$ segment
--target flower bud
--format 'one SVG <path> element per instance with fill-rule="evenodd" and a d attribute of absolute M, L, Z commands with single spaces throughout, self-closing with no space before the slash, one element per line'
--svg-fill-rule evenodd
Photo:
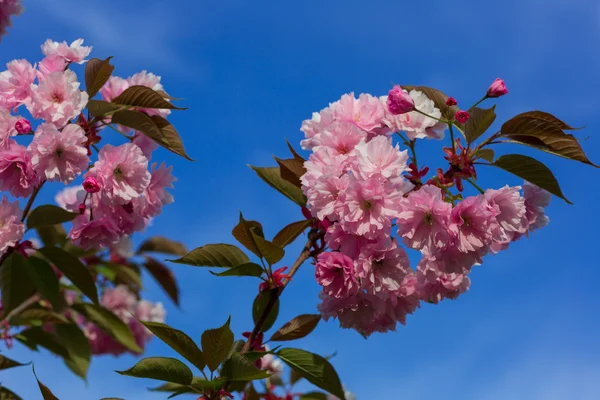
<path fill-rule="evenodd" d="M 84 203 L 80 203 L 82 204 L 79 204 L 78 209 L 80 214 L 84 214 L 84 213 L 86 209 L 86 205 Z"/>
<path fill-rule="evenodd" d="M 501 78 L 496 78 L 496 79 L 490 86 L 487 91 L 487 95 L 486 96 L 490 98 L 496 98 L 504 95 L 508 93 L 505 83 Z"/>
<path fill-rule="evenodd" d="M 458 111 L 455 116 L 456 121 L 462 124 L 466 123 L 468 120 L 470 116 L 470 114 L 466 111 L 461 111 L 463 110 L 459 111 Z"/>
<path fill-rule="evenodd" d="M 101 188 L 99 182 L 93 177 L 88 177 L 83 181 L 83 186 L 84 190 L 88 193 L 95 193 L 99 192 Z"/>
<path fill-rule="evenodd" d="M 31 132 L 32 131 L 32 127 L 30 122 L 26 119 L 21 119 L 16 122 L 15 127 L 16 131 L 20 134 L 27 134 Z"/>
<path fill-rule="evenodd" d="M 457 101 L 452 97 L 449 97 L 446 101 L 446 105 L 448 106 L 452 106 L 457 105 Z"/>
<path fill-rule="evenodd" d="M 394 115 L 398 115 L 406 113 L 415 110 L 414 102 L 409 93 L 402 89 L 399 85 L 395 85 L 388 93 L 387 103 L 387 107 L 390 113 Z"/>

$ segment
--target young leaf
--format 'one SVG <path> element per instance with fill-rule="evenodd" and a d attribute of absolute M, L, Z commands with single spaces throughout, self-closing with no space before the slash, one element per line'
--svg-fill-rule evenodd
<path fill-rule="evenodd" d="M 204 353 L 206 364 L 211 371 L 215 371 L 218 367 L 225 359 L 229 353 L 234 341 L 234 336 L 229 326 L 230 324 L 230 319 L 221 327 L 214 329 L 207 330 L 202 334 L 201 341 Z"/>
<path fill-rule="evenodd" d="M 44 245 L 49 247 L 56 246 L 61 246 L 65 243 L 66 239 L 66 232 L 62 226 L 63 225 L 54 225 L 45 227 L 37 228 L 37 232 L 40 239 Z"/>
<path fill-rule="evenodd" d="M 231 381 L 247 381 L 266 378 L 270 376 L 266 371 L 258 369 L 252 362 L 239 353 L 234 353 L 223 365 L 221 372 L 221 376 L 226 378 Z"/>
<path fill-rule="evenodd" d="M 301 189 L 302 185 L 300 178 L 306 171 L 303 161 L 300 161 L 294 158 L 290 159 L 282 159 L 274 157 L 275 161 L 278 163 L 280 170 L 280 174 L 281 178 L 295 186 Z"/>
<path fill-rule="evenodd" d="M 163 96 L 147 86 L 135 85 L 129 87 L 118 96 L 112 100 L 112 103 L 129 106 L 158 109 L 171 109 L 184 110 L 187 108 L 180 108 L 175 106 L 171 103 L 163 98 Z"/>
<path fill-rule="evenodd" d="M 111 120 L 112 123 L 123 125 L 143 133 L 151 139 L 162 145 L 166 143 L 161 131 L 150 117 L 142 112 L 131 110 L 121 110 L 114 113 Z"/>
<path fill-rule="evenodd" d="M 516 154 L 510 154 L 499 157 L 492 165 L 505 170 L 519 177 L 536 185 L 561 198 L 570 204 L 572 204 L 563 194 L 557 181 L 550 169 L 539 161 L 527 156 Z"/>
<path fill-rule="evenodd" d="M 303 314 L 294 318 L 283 326 L 276 332 L 272 336 L 270 340 L 273 341 L 282 341 L 299 339 L 306 336 L 314 330 L 321 319 L 321 315 L 317 314 Z"/>
<path fill-rule="evenodd" d="M 484 148 L 479 150 L 478 150 L 475 155 L 478 158 L 480 158 L 492 163 L 494 162 L 494 156 L 495 154 L 493 150 L 488 148 Z"/>
<path fill-rule="evenodd" d="M 3 315 L 5 316 L 28 299 L 28 298 L 34 294 L 35 289 L 24 266 L 26 260 L 21 254 L 14 252 L 8 256 L 0 268 L 0 282 L 1 296 L 3 308 Z"/>
<path fill-rule="evenodd" d="M 27 228 L 30 229 L 52 226 L 62 223 L 71 221 L 80 214 L 74 213 L 64 210 L 63 208 L 52 205 L 41 205 L 33 210 L 27 217 Z"/>
<path fill-rule="evenodd" d="M 249 258 L 236 246 L 227 244 L 210 244 L 195 249 L 186 255 L 178 259 L 172 260 L 167 260 L 175 263 L 184 264 L 195 266 L 229 267 L 233 267 L 250 262 Z"/>
<path fill-rule="evenodd" d="M 132 333 L 127 325 L 118 317 L 110 311 L 102 306 L 88 303 L 76 303 L 71 307 L 76 311 L 82 314 L 89 320 L 97 325 L 106 333 L 118 342 L 133 352 L 138 353 L 142 353 L 142 349 L 138 346 Z"/>
<path fill-rule="evenodd" d="M 285 252 L 282 248 L 278 246 L 258 235 L 257 235 L 252 228 L 252 231 L 253 238 L 259 251 L 269 264 L 273 265 L 282 259 L 285 254 Z"/>
<path fill-rule="evenodd" d="M 114 276 L 114 284 L 124 284 L 128 286 L 137 290 L 142 289 L 142 283 L 139 268 L 134 264 L 126 265 L 111 263 L 107 263 L 109 262 L 103 264 L 104 267 L 110 271 L 111 276 Z"/>
<path fill-rule="evenodd" d="M 63 345 L 59 343 L 55 335 L 45 331 L 39 327 L 35 327 L 24 330 L 15 336 L 17 340 L 36 352 L 39 345 L 64 359 L 70 358 L 67 350 Z"/>
<path fill-rule="evenodd" d="M 477 107 L 469 110 L 470 117 L 466 123 L 465 126 L 464 134 L 468 144 L 470 144 L 482 135 L 492 124 L 496 118 L 495 109 L 495 105 L 488 109 L 482 109 Z"/>
<path fill-rule="evenodd" d="M 141 321 L 141 323 L 159 338 L 182 356 L 184 357 L 201 371 L 203 370 L 206 364 L 203 353 L 193 340 L 186 334 L 179 330 L 162 323 Z"/>
<path fill-rule="evenodd" d="M 264 181 L 272 187 L 297 204 L 303 207 L 306 203 L 306 198 L 301 189 L 281 178 L 280 169 L 277 167 L 260 167 L 250 166 L 257 174 Z"/>
<path fill-rule="evenodd" d="M 178 383 L 184 385 L 188 385 L 192 383 L 193 377 L 192 371 L 187 366 L 177 359 L 164 357 L 149 357 L 141 360 L 133 367 L 128 370 L 122 371 L 115 371 L 120 374 L 134 377 L 155 379 L 170 382 Z"/>
<path fill-rule="evenodd" d="M 55 325 L 57 341 L 63 345 L 67 351 L 68 357 L 64 359 L 67 366 L 77 375 L 85 380 L 86 378 L 91 358 L 91 350 L 89 340 L 77 325 L 73 324 Z"/>
<path fill-rule="evenodd" d="M 87 61 L 84 74 L 85 79 L 86 91 L 91 99 L 102 87 L 108 80 L 115 68 L 110 63 L 111 57 L 109 57 L 103 61 L 96 58 L 93 58 Z"/>
<path fill-rule="evenodd" d="M 264 273 L 263 268 L 259 265 L 255 263 L 250 262 L 250 263 L 243 264 L 226 270 L 220 273 L 216 273 L 212 271 L 208 271 L 212 274 L 216 276 L 248 276 L 259 277 Z"/>
<path fill-rule="evenodd" d="M 266 292 L 259 293 L 255 299 L 252 310 L 253 322 L 256 324 L 260 318 L 269 303 L 270 297 L 275 295 L 273 291 L 264 291 Z M 260 330 L 261 332 L 265 332 L 269 330 L 273 325 L 275 323 L 278 316 L 279 308 L 279 299 L 277 299 L 275 303 L 267 317 L 263 323 Z"/>
<path fill-rule="evenodd" d="M 302 395 L 299 400 L 328 400 L 328 396 L 325 393 L 313 391 Z"/>
<path fill-rule="evenodd" d="M 333 366 L 324 358 L 320 356 L 300 349 L 289 348 L 285 348 L 278 351 L 276 355 L 291 368 L 314 385 L 338 397 L 342 400 L 345 400 L 344 392 L 339 378 Z"/>
<path fill-rule="evenodd" d="M 173 301 L 177 305 L 179 305 L 179 289 L 173 273 L 168 267 L 151 257 L 147 257 L 144 266 Z"/>
<path fill-rule="evenodd" d="M 0 370 L 2 370 L 16 367 L 28 365 L 29 364 L 23 364 L 13 360 L 7 357 L 0 355 Z M 3 398 L 1 397 L 0 397 L 1 400 Z"/>
<path fill-rule="evenodd" d="M 39 380 L 35 372 L 35 370 L 33 367 L 33 372 L 44 400 L 59 400 L 52 392 L 48 387 L 41 382 Z"/>
<path fill-rule="evenodd" d="M 14 326 L 25 325 L 41 325 L 42 323 L 61 324 L 69 323 L 69 320 L 62 315 L 44 308 L 29 308 L 12 317 L 9 321 L 10 324 Z"/>
<path fill-rule="evenodd" d="M 85 295 L 98 305 L 98 298 L 97 289 L 93 278 L 87 267 L 83 265 L 79 259 L 61 248 L 55 247 L 44 247 L 38 251 L 51 262 L 58 269 Z"/>
<path fill-rule="evenodd" d="M 117 110 L 122 107 L 120 106 L 106 101 L 100 100 L 90 99 L 87 104 L 86 107 L 91 115 L 95 117 L 102 117 Z"/>
<path fill-rule="evenodd" d="M 312 220 L 301 220 L 287 225 L 273 238 L 272 243 L 282 248 L 290 244 L 307 228 L 312 224 Z"/>
<path fill-rule="evenodd" d="M 29 257 L 23 265 L 31 281 L 43 297 L 47 299 L 55 310 L 60 311 L 62 307 L 62 303 L 61 299 L 59 281 L 52 267 L 43 259 L 36 257 Z"/>
<path fill-rule="evenodd" d="M 23 399 L 13 392 L 7 388 L 0 386 L 0 399 L 5 400 L 23 400 Z"/>
<path fill-rule="evenodd" d="M 234 227 L 232 231 L 232 235 L 245 247 L 257 256 L 262 257 L 259 249 L 256 244 L 256 243 L 252 234 L 252 229 L 259 236 L 264 237 L 263 229 L 261 224 L 259 222 L 251 220 L 245 220 L 241 212 L 240 212 L 238 224 Z"/>
<path fill-rule="evenodd" d="M 154 123 L 159 129 L 162 135 L 162 142 L 156 142 L 160 145 L 164 147 L 168 150 L 172 152 L 185 158 L 190 161 L 194 161 L 186 152 L 183 143 L 179 134 L 172 124 L 163 117 L 156 115 L 150 117 Z"/>
<path fill-rule="evenodd" d="M 303 163 L 306 161 L 304 158 L 299 155 L 287 139 L 286 138 L 286 143 L 295 160 L 299 161 Z"/>
<path fill-rule="evenodd" d="M 136 254 L 141 254 L 147 252 L 152 252 L 183 256 L 188 252 L 186 246 L 181 242 L 171 240 L 165 237 L 159 236 L 154 236 L 144 241 L 139 247 Z"/>

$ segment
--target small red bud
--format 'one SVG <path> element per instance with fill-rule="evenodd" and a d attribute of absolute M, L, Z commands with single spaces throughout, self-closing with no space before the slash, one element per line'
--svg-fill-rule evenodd
<path fill-rule="evenodd" d="M 16 122 L 15 127 L 16 131 L 20 134 L 27 134 L 31 132 L 32 131 L 32 127 L 30 122 L 26 119 L 21 119 Z"/>
<path fill-rule="evenodd" d="M 451 106 L 457 105 L 457 101 L 452 97 L 449 97 L 446 101 L 446 105 Z"/>
<path fill-rule="evenodd" d="M 455 118 L 459 123 L 463 124 L 467 122 L 470 116 L 470 114 L 466 111 L 461 111 L 463 110 L 456 112 Z"/>
<path fill-rule="evenodd" d="M 78 207 L 80 214 L 84 214 L 84 213 L 86 209 L 86 205 L 82 203 Z"/>

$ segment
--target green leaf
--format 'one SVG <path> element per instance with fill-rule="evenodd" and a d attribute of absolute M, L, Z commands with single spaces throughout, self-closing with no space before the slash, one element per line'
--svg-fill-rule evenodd
<path fill-rule="evenodd" d="M 472 143 L 484 133 L 492 124 L 496 118 L 495 109 L 495 105 L 488 109 L 484 109 L 476 107 L 469 110 L 470 117 L 466 123 L 465 126 L 464 134 L 468 144 Z"/>
<path fill-rule="evenodd" d="M 308 335 L 315 329 L 321 318 L 321 315 L 317 314 L 304 314 L 296 317 L 284 325 L 276 332 L 272 336 L 270 340 L 273 341 L 283 341 L 299 339 Z"/>
<path fill-rule="evenodd" d="M 112 103 L 129 106 L 158 109 L 171 109 L 184 110 L 187 108 L 180 108 L 175 106 L 171 103 L 163 98 L 163 96 L 147 86 L 135 85 L 129 87 L 118 96 L 112 100 Z"/>
<path fill-rule="evenodd" d="M 52 205 L 41 205 L 33 210 L 27 217 L 27 228 L 30 229 L 52 226 L 62 223 L 71 221 L 80 214 L 76 213 L 70 212 L 60 207 Z"/>
<path fill-rule="evenodd" d="M 241 212 L 240 212 L 238 224 L 234 227 L 232 231 L 232 235 L 245 247 L 257 256 L 262 257 L 259 249 L 256 244 L 256 243 L 252 234 L 252 229 L 259 236 L 264 237 L 264 234 L 262 226 L 259 222 L 250 220 L 245 220 Z"/>
<path fill-rule="evenodd" d="M 203 333 L 201 338 L 202 348 L 204 353 L 206 364 L 211 371 L 215 371 L 218 367 L 226 358 L 234 342 L 234 336 L 229 326 L 230 324 L 230 320 L 229 318 L 222 327 L 208 330 Z"/>
<path fill-rule="evenodd" d="M 64 244 L 66 240 L 66 233 L 62 225 L 56 225 L 52 226 L 37 228 L 37 232 L 40 239 L 44 245 L 49 247 L 56 246 L 60 246 Z"/>
<path fill-rule="evenodd" d="M 147 115 L 141 112 L 132 110 L 122 110 L 114 113 L 112 116 L 111 122 L 115 124 L 119 124 L 141 132 L 161 145 L 166 142 L 161 131 L 156 125 L 154 121 Z"/>
<path fill-rule="evenodd" d="M 59 281 L 54 270 L 52 268 L 45 260 L 37 257 L 29 257 L 26 261 L 23 266 L 27 273 L 29 278 L 41 295 L 49 301 L 55 310 L 60 311 L 62 306 Z"/>
<path fill-rule="evenodd" d="M 53 264 L 58 269 L 85 295 L 98 305 L 98 298 L 97 289 L 93 278 L 89 270 L 81 262 L 78 258 L 58 247 L 44 247 L 38 251 Z"/>
<path fill-rule="evenodd" d="M 293 385 L 301 379 L 302 379 L 302 376 L 297 373 L 294 369 L 290 369 L 290 381 L 291 385 Z"/>
<path fill-rule="evenodd" d="M 509 139 L 509 141 L 526 145 L 558 156 L 577 161 L 596 167 L 600 167 L 588 159 L 576 138 L 572 135 L 565 133 L 564 129 L 574 129 L 562 121 L 550 114 L 538 111 L 533 111 L 518 115 L 503 124 L 501 128 L 501 137 Z"/>
<path fill-rule="evenodd" d="M 143 265 L 173 301 L 177 305 L 179 305 L 179 289 L 173 273 L 168 267 L 151 257 L 146 256 L 146 261 Z"/>
<path fill-rule="evenodd" d="M 449 120 L 453 120 L 457 111 L 461 110 L 456 105 L 452 106 L 446 105 L 446 100 L 450 97 L 442 92 L 436 89 L 424 86 L 402 85 L 402 88 L 408 91 L 416 90 L 421 92 L 427 97 L 434 102 L 435 106 L 440 110 L 442 115 L 442 119 Z"/>
<path fill-rule="evenodd" d="M 201 371 L 203 370 L 206 364 L 203 353 L 193 340 L 186 333 L 162 323 L 141 321 L 141 323 L 159 338 L 182 356 L 184 357 Z"/>
<path fill-rule="evenodd" d="M 1 296 L 3 308 L 3 315 L 5 316 L 28 299 L 34 294 L 35 289 L 24 266 L 26 259 L 20 254 L 14 252 L 8 256 L 0 267 L 0 282 Z"/>
<path fill-rule="evenodd" d="M 94 97 L 94 96 L 108 80 L 114 71 L 114 67 L 110 63 L 111 57 L 104 60 L 93 58 L 87 61 L 84 74 L 85 80 L 86 90 L 90 98 Z"/>
<path fill-rule="evenodd" d="M 282 259 L 285 254 L 285 252 L 282 248 L 278 246 L 258 235 L 255 233 L 253 228 L 252 231 L 253 238 L 259 250 L 262 255 L 271 266 L 275 264 Z"/>
<path fill-rule="evenodd" d="M 550 169 L 539 161 L 527 156 L 517 154 L 501 155 L 492 165 L 498 167 L 542 188 L 571 204 L 572 204 L 563 194 L 557 181 Z"/>
<path fill-rule="evenodd" d="M 186 152 L 183 143 L 179 134 L 172 124 L 166 119 L 157 115 L 155 115 L 150 117 L 154 123 L 159 129 L 161 131 L 162 137 L 161 141 L 157 141 L 158 144 L 164 147 L 168 150 L 172 152 L 185 158 L 190 161 L 194 161 Z"/>
<path fill-rule="evenodd" d="M 89 340 L 77 325 L 73 324 L 55 325 L 57 341 L 63 345 L 67 351 L 68 357 L 64 360 L 67 366 L 77 375 L 85 380 L 86 378 L 91 358 L 91 352 Z"/>
<path fill-rule="evenodd" d="M 76 303 L 71 307 L 76 311 L 82 314 L 89 320 L 94 323 L 110 336 L 128 349 L 135 353 L 142 353 L 142 349 L 137 345 L 134 337 L 128 326 L 117 316 L 107 309 L 99 305 L 87 303 Z"/>
<path fill-rule="evenodd" d="M 264 273 L 263 268 L 259 265 L 255 263 L 249 263 L 243 264 L 226 270 L 220 273 L 216 273 L 212 271 L 209 272 L 216 276 L 248 276 L 259 277 Z"/>
<path fill-rule="evenodd" d="M 269 377 L 269 374 L 265 371 L 259 369 L 249 360 L 239 353 L 234 353 L 223 365 L 221 372 L 221 376 L 226 378 L 231 381 L 247 381 L 259 379 L 264 379 Z"/>
<path fill-rule="evenodd" d="M 0 386 L 0 400 L 22 400 L 22 398 L 17 395 L 13 392 L 7 388 Z"/>
<path fill-rule="evenodd" d="M 139 268 L 134 264 L 126 265 L 111 263 L 104 263 L 103 266 L 110 271 L 111 276 L 114 276 L 114 284 L 124 284 L 130 287 L 140 289 L 142 288 L 142 283 Z"/>
<path fill-rule="evenodd" d="M 279 166 L 281 178 L 286 181 L 299 188 L 301 188 L 302 184 L 300 180 L 300 177 L 305 174 L 306 170 L 304 166 L 304 162 L 299 160 L 295 158 L 289 159 L 282 159 L 274 157 Z"/>
<path fill-rule="evenodd" d="M 152 252 L 175 255 L 182 256 L 188 253 L 186 246 L 181 242 L 171 240 L 165 237 L 159 236 L 154 236 L 144 241 L 139 247 L 136 254 L 140 254 L 148 252 Z"/>
<path fill-rule="evenodd" d="M 19 333 L 15 338 L 28 347 L 33 350 L 37 350 L 38 346 L 40 346 L 65 359 L 69 358 L 69 354 L 66 348 L 57 340 L 56 336 L 51 333 L 44 331 L 42 328 L 36 327 L 27 329 Z"/>
<path fill-rule="evenodd" d="M 320 356 L 300 349 L 289 348 L 285 348 L 280 350 L 276 353 L 279 358 L 300 375 L 316 386 L 338 397 L 343 400 L 345 400 L 344 392 L 339 378 L 333 366 L 324 358 Z"/>
<path fill-rule="evenodd" d="M 106 101 L 100 100 L 90 99 L 87 104 L 86 107 L 91 115 L 95 117 L 103 117 L 108 114 L 112 113 L 121 108 L 120 106 Z"/>
<path fill-rule="evenodd" d="M 275 295 L 275 291 L 266 291 L 258 294 L 253 304 L 252 312 L 253 320 L 255 325 L 257 324 L 261 316 L 269 303 L 270 297 Z M 263 323 L 260 330 L 261 332 L 265 332 L 269 330 L 273 325 L 275 323 L 278 316 L 279 308 L 279 299 L 277 299 L 267 317 Z"/>
<path fill-rule="evenodd" d="M 491 163 L 495 162 L 494 161 L 494 156 L 495 154 L 493 150 L 488 148 L 484 148 L 479 150 L 475 153 L 475 157 L 483 159 Z"/>
<path fill-rule="evenodd" d="M 190 386 L 196 389 L 203 391 L 217 391 L 225 386 L 227 380 L 223 378 L 217 378 L 210 381 L 199 378 L 195 378 Z"/>
<path fill-rule="evenodd" d="M 8 369 L 16 367 L 28 365 L 29 364 L 23 364 L 13 360 L 7 357 L 0 355 L 0 370 Z M 1 400 L 3 398 L 1 397 L 0 397 Z"/>
<path fill-rule="evenodd" d="M 70 322 L 62 315 L 47 309 L 41 308 L 31 308 L 25 310 L 14 316 L 9 320 L 9 323 L 14 326 L 25 325 L 41 325 L 42 323 L 61 324 L 65 324 Z"/>
<path fill-rule="evenodd" d="M 279 167 L 260 167 L 250 166 L 257 174 L 264 181 L 272 187 L 297 204 L 303 207 L 306 203 L 306 198 L 301 189 L 281 178 L 280 170 Z"/>
<path fill-rule="evenodd" d="M 167 260 L 175 263 L 184 264 L 195 266 L 229 267 L 233 267 L 250 262 L 249 258 L 236 246 L 227 244 L 210 244 L 195 249 L 181 258 L 173 260 Z"/>
<path fill-rule="evenodd" d="M 149 357 L 141 360 L 133 367 L 128 370 L 122 371 L 115 371 L 120 374 L 134 377 L 155 379 L 170 382 L 178 383 L 184 385 L 188 385 L 192 383 L 193 375 L 191 371 L 187 366 L 177 359 L 164 357 Z"/>
<path fill-rule="evenodd" d="M 272 243 L 282 248 L 290 244 L 303 232 L 312 225 L 312 220 L 303 220 L 291 223 L 286 226 L 273 238 Z"/>
<path fill-rule="evenodd" d="M 39 380 L 35 372 L 35 370 L 32 366 L 33 372 L 44 400 L 59 400 L 52 392 L 48 387 L 41 382 Z"/>
<path fill-rule="evenodd" d="M 299 400 L 328 400 L 328 396 L 325 393 L 313 391 L 302 395 Z"/>

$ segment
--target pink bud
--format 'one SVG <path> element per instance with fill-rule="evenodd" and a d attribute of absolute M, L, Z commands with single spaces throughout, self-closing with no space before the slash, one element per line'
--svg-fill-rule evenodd
<path fill-rule="evenodd" d="M 508 93 L 505 83 L 501 78 L 496 78 L 492 84 L 490 86 L 487 91 L 487 97 L 492 98 L 496 98 L 504 95 Z"/>
<path fill-rule="evenodd" d="M 398 85 L 395 85 L 388 93 L 387 103 L 387 107 L 390 113 L 396 115 L 403 114 L 415 110 L 414 102 L 410 95 Z"/>
<path fill-rule="evenodd" d="M 457 105 L 457 101 L 452 97 L 449 97 L 446 101 L 446 105 L 451 106 Z"/>
<path fill-rule="evenodd" d="M 86 205 L 82 203 L 81 205 L 80 203 L 78 207 L 80 214 L 84 214 L 84 213 L 86 209 Z"/>
<path fill-rule="evenodd" d="M 459 123 L 463 124 L 467 122 L 470 116 L 470 114 L 466 111 L 461 111 L 463 110 L 456 112 L 455 118 Z"/>
<path fill-rule="evenodd" d="M 16 122 L 15 127 L 16 131 L 20 134 L 27 134 L 31 132 L 32 131 L 32 127 L 30 122 L 26 119 L 21 119 Z"/>
<path fill-rule="evenodd" d="M 88 193 L 95 193 L 99 192 L 101 188 L 99 182 L 93 177 L 88 177 L 83 181 L 83 186 L 84 190 Z"/>

